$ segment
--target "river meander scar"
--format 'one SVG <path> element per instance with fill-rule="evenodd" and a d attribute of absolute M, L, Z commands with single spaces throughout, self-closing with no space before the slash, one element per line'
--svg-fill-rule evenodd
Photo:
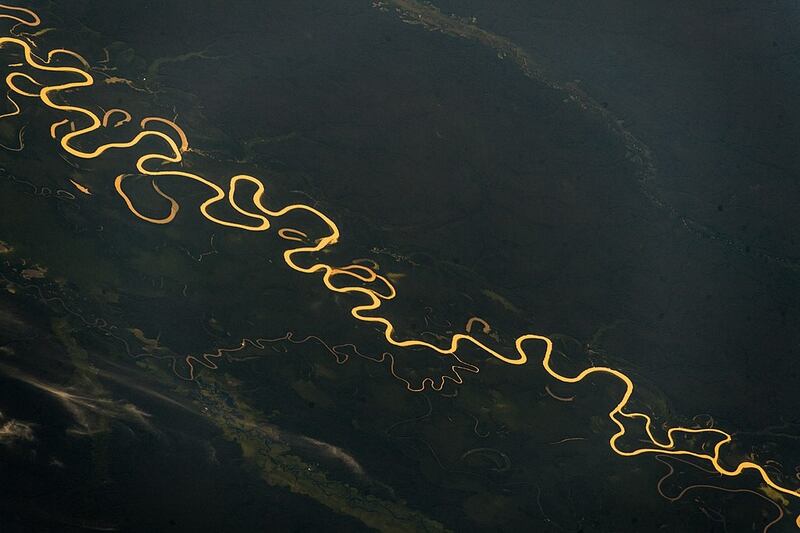
<path fill-rule="evenodd" d="M 265 185 L 260 179 L 247 175 L 236 175 L 230 179 L 226 190 L 207 178 L 181 169 L 182 155 L 190 149 L 187 136 L 175 122 L 161 117 L 146 117 L 139 122 L 140 131 L 128 140 L 102 144 L 92 149 L 78 148 L 76 141 L 108 125 L 111 112 L 125 116 L 111 127 L 129 121 L 129 113 L 121 109 L 114 109 L 99 117 L 92 109 L 61 103 L 64 93 L 95 85 L 88 63 L 76 52 L 64 49 L 51 49 L 44 59 L 34 52 L 33 35 L 17 33 L 19 27 L 37 27 L 41 22 L 39 16 L 29 9 L 0 4 L 0 18 L 9 19 L 14 23 L 9 36 L 0 37 L 0 48 L 21 50 L 24 62 L 10 68 L 30 68 L 29 72 L 65 76 L 63 83 L 47 84 L 20 70 L 13 70 L 4 78 L 15 110 L 0 118 L 12 117 L 20 113 L 16 98 L 23 97 L 36 99 L 59 115 L 50 132 L 59 142 L 62 149 L 76 158 L 94 159 L 113 149 L 126 150 L 136 147 L 146 138 L 160 142 L 163 150 L 141 154 L 135 164 L 137 173 L 153 178 L 152 186 L 158 194 L 170 203 L 169 213 L 161 218 L 151 218 L 140 213 L 124 190 L 125 172 L 114 180 L 115 189 L 135 216 L 150 223 L 169 224 L 179 212 L 179 202 L 158 188 L 155 179 L 188 179 L 208 188 L 208 196 L 199 206 L 200 213 L 208 220 L 226 227 L 255 232 L 268 230 L 276 220 L 292 212 L 304 212 L 313 216 L 327 228 L 327 234 L 313 242 L 306 240 L 304 231 L 285 227 L 278 234 L 291 245 L 283 254 L 284 261 L 291 269 L 304 274 L 320 275 L 324 286 L 332 292 L 356 295 L 366 301 L 351 308 L 350 313 L 354 319 L 380 327 L 387 343 L 394 346 L 424 348 L 444 357 L 455 357 L 461 345 L 470 344 L 510 366 L 527 363 L 529 346 L 534 345 L 540 350 L 543 369 L 553 378 L 567 384 L 577 383 L 595 374 L 609 375 L 624 385 L 624 392 L 608 416 L 618 429 L 608 440 L 614 453 L 627 457 L 648 454 L 687 456 L 703 461 L 723 476 L 735 477 L 746 471 L 755 471 L 767 486 L 778 493 L 791 497 L 794 504 L 800 503 L 800 492 L 778 482 L 759 463 L 744 460 L 732 467 L 724 466 L 722 454 L 732 439 L 731 434 L 716 428 L 674 427 L 667 429 L 666 440 L 660 440 L 654 433 L 651 417 L 645 413 L 625 411 L 634 391 L 634 383 L 625 373 L 607 366 L 592 366 L 573 376 L 563 374 L 552 367 L 553 340 L 543 335 L 527 333 L 516 337 L 513 351 L 489 346 L 471 334 L 469 326 L 464 333 L 454 334 L 442 345 L 414 338 L 399 338 L 391 321 L 380 314 L 382 302 L 394 298 L 397 292 L 392 282 L 368 266 L 354 263 L 339 267 L 314 260 L 319 252 L 337 243 L 341 236 L 339 229 L 332 219 L 316 208 L 306 204 L 293 204 L 271 209 L 265 201 Z M 626 433 L 625 421 L 641 421 L 649 440 L 645 446 L 626 450 L 618 443 Z M 681 447 L 676 437 L 694 434 L 709 437 L 715 441 L 712 452 Z M 241 215 L 244 221 L 227 220 L 213 215 L 209 209 L 223 201 Z M 249 210 L 237 203 L 236 189 L 244 183 L 255 187 L 251 199 L 256 211 Z M 75 125 L 74 130 L 58 129 L 68 120 Z M 800 516 L 794 524 L 800 528 Z"/>

